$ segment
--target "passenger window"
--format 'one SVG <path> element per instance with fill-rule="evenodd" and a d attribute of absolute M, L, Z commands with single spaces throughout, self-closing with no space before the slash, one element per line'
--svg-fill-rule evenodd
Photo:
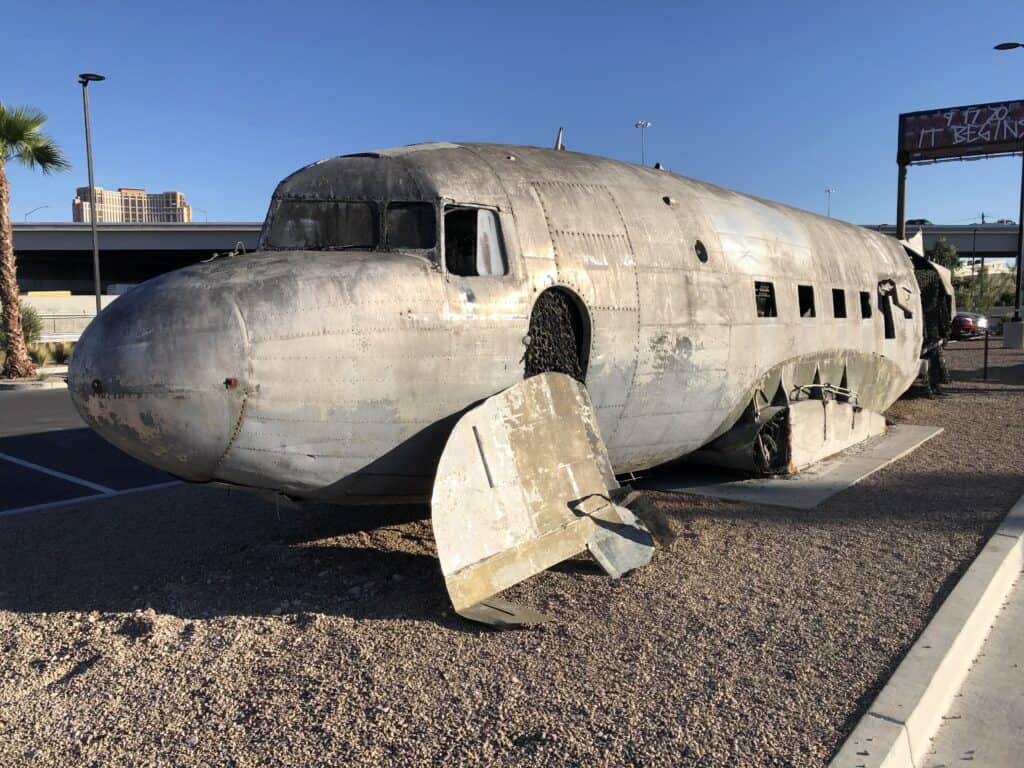
<path fill-rule="evenodd" d="M 423 202 L 394 202 L 388 204 L 386 218 L 387 243 L 389 248 L 432 249 L 436 244 L 436 227 L 434 204 Z"/>
<path fill-rule="evenodd" d="M 801 318 L 812 318 L 816 316 L 815 309 L 814 292 L 812 286 L 803 285 L 799 285 L 798 290 L 799 310 Z"/>
<path fill-rule="evenodd" d="M 495 212 L 487 209 L 449 207 L 445 212 L 445 259 L 448 272 L 458 276 L 500 276 L 508 273 L 507 263 L 500 234 L 498 218 Z"/>
<path fill-rule="evenodd" d="M 860 294 L 860 301 L 861 315 L 862 319 L 868 319 L 872 316 L 870 296 L 869 292 L 862 291 Z"/>
<path fill-rule="evenodd" d="M 833 289 L 832 293 L 833 303 L 833 317 L 841 319 L 847 317 L 846 303 L 845 298 L 845 291 L 842 289 Z"/>
<path fill-rule="evenodd" d="M 774 288 L 773 283 L 767 282 L 755 281 L 755 297 L 757 313 L 757 317 L 777 317 L 777 312 Z"/>

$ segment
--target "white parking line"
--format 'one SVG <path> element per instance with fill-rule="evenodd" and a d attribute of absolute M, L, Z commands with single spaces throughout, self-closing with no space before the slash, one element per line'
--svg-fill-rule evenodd
<path fill-rule="evenodd" d="M 176 480 L 118 491 L 114 491 L 61 500 L 5 510 L 0 510 L 0 518 L 14 515 L 43 510 L 83 502 L 109 498 L 180 485 L 182 481 Z"/>
<path fill-rule="evenodd" d="M 117 490 L 98 484 L 27 461 L 18 458 L 4 453 L 0 453 L 0 460 L 4 460 L 75 484 L 94 490 L 106 495 L 116 494 Z"/>

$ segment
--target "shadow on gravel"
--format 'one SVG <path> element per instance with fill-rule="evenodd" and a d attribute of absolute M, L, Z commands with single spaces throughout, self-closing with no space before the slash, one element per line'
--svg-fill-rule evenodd
<path fill-rule="evenodd" d="M 125 497 L 51 512 L 0 518 L 0 610 L 25 613 L 153 610 L 186 619 L 225 616 L 283 616 L 293 623 L 312 622 L 316 613 L 357 619 L 400 619 L 432 622 L 461 631 L 481 632 L 452 613 L 433 547 L 425 506 L 339 508 L 315 506 L 286 511 L 243 493 L 185 485 L 159 497 Z M 1016 474 L 958 472 L 921 473 L 911 486 L 894 479 L 883 488 L 856 485 L 819 510 L 800 511 L 744 504 L 719 505 L 712 512 L 699 497 L 651 492 L 652 501 L 682 532 L 682 539 L 664 553 L 678 557 L 686 544 L 688 522 L 713 518 L 810 529 L 847 526 L 853 529 L 894 524 L 950 533 L 995 528 L 991 509 L 1007 510 L 1024 489 L 1024 478 Z M 584 577 L 598 571 L 589 559 L 572 559 L 553 568 L 557 572 Z"/>
<path fill-rule="evenodd" d="M 1024 377 L 1024 362 L 1013 366 L 989 367 L 987 379 L 983 378 L 984 372 L 984 367 L 968 370 L 958 371 L 954 378 L 954 385 L 957 381 L 1005 384 L 1009 385 L 1020 384 Z"/>
<path fill-rule="evenodd" d="M 0 610 L 20 612 L 89 611 L 125 612 L 152 607 L 158 612 L 186 618 L 243 615 L 296 615 L 320 613 L 369 619 L 392 618 L 433 621 L 466 630 L 465 622 L 452 614 L 427 526 L 408 525 L 429 515 L 426 506 L 338 508 L 317 505 L 289 512 L 244 493 L 184 486 L 169 494 L 119 498 L 43 513 L 0 518 Z"/>

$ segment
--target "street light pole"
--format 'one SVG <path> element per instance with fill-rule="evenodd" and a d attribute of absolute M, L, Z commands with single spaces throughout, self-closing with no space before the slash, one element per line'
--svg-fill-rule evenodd
<path fill-rule="evenodd" d="M 95 292 L 96 314 L 101 312 L 101 290 L 97 222 L 97 208 L 94 179 L 91 140 L 91 132 L 88 97 L 88 83 L 102 81 L 106 78 L 102 75 L 91 73 L 81 73 L 78 78 L 82 88 L 87 156 L 88 176 L 90 195 L 90 216 L 93 256 L 94 288 Z"/>
<path fill-rule="evenodd" d="M 827 187 L 825 190 L 827 201 L 827 216 L 831 218 L 831 197 L 833 192 L 838 191 L 836 188 L 831 187 Z"/>
<path fill-rule="evenodd" d="M 47 203 L 43 205 L 39 206 L 30 210 L 24 214 L 24 221 L 27 222 L 30 215 L 35 212 L 42 209 L 49 207 Z"/>
<path fill-rule="evenodd" d="M 636 128 L 640 129 L 641 135 L 641 164 L 645 166 L 645 129 L 652 127 L 652 122 L 645 120 L 640 120 L 635 123 Z"/>

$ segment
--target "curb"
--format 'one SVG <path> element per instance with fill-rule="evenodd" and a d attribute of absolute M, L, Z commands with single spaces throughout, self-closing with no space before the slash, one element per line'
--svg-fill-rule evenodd
<path fill-rule="evenodd" d="M 829 768 L 898 768 L 922 765 L 931 746 L 930 742 L 963 682 L 1003 603 L 1024 566 L 1024 499 L 1023 495 L 1016 503 L 934 616 L 831 762 Z"/>

